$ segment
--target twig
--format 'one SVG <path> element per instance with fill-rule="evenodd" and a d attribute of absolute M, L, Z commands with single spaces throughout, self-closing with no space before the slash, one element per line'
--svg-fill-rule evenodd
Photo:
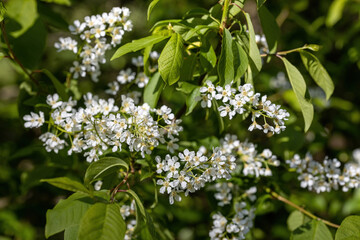
<path fill-rule="evenodd" d="M 128 185 L 127 180 L 129 175 L 127 171 L 126 174 L 123 180 L 123 181 L 120 182 L 113 190 L 111 194 L 111 202 L 114 202 L 114 199 L 117 192 L 125 192 L 128 190 L 119 190 L 120 187 L 125 183 L 127 183 L 128 188 L 130 189 L 129 184 Z"/>
<path fill-rule="evenodd" d="M 327 220 L 320 218 L 308 211 L 294 203 L 287 199 L 281 196 L 277 193 L 269 189 L 266 189 L 267 192 L 274 198 L 291 206 L 296 209 L 315 220 L 321 221 L 325 224 L 335 228 L 339 228 L 340 226 Z"/>

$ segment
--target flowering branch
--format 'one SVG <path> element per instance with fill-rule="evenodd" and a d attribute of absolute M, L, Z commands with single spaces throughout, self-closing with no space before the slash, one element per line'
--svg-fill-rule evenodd
<path fill-rule="evenodd" d="M 339 228 L 340 226 L 319 217 L 318 217 L 310 212 L 301 207 L 287 199 L 281 196 L 277 193 L 267 188 L 266 191 L 274 198 L 291 206 L 296 209 L 315 220 L 321 221 L 325 224 L 335 228 Z"/>

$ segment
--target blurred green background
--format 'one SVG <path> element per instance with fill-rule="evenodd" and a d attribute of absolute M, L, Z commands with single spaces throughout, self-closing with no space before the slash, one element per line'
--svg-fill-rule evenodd
<path fill-rule="evenodd" d="M 283 134 L 269 138 L 257 133 L 250 134 L 239 127 L 233 125 L 229 127 L 228 132 L 239 133 L 241 140 L 250 139 L 262 148 L 270 147 L 283 161 L 294 152 L 305 154 L 308 150 L 320 161 L 325 155 L 336 157 L 343 162 L 350 161 L 353 148 L 360 148 L 360 79 L 359 75 L 360 63 L 360 2 L 347 0 L 323 0 L 319 1 L 301 0 L 295 1 L 275 0 L 264 3 L 273 14 L 281 28 L 281 38 L 278 50 L 286 50 L 302 46 L 309 43 L 321 45 L 321 50 L 315 53 L 329 73 L 335 83 L 335 92 L 330 100 L 326 101 L 323 93 L 315 85 L 308 75 L 305 76 L 316 111 L 315 118 L 310 131 L 304 134 L 302 128 L 302 117 L 293 110 L 289 126 Z M 22 116 L 33 109 L 27 100 L 31 88 L 20 71 L 7 58 L 0 60 L 0 235 L 0 239 L 44 239 L 44 231 L 46 210 L 53 207 L 59 199 L 66 197 L 69 193 L 39 182 L 39 179 L 66 175 L 76 177 L 85 169 L 81 156 L 69 158 L 66 153 L 57 155 L 46 153 L 37 138 L 41 134 L 39 130 L 28 130 L 23 127 Z M 65 52 L 57 53 L 54 44 L 60 37 L 69 36 L 66 25 L 85 16 L 109 11 L 113 6 L 125 6 L 131 9 L 131 19 L 134 25 L 132 32 L 125 34 L 123 43 L 148 35 L 150 27 L 158 20 L 179 18 L 190 9 L 198 7 L 209 8 L 217 2 L 209 0 L 161 0 L 154 9 L 150 21 L 146 22 L 146 10 L 150 1 L 132 0 L 124 1 L 74 0 L 70 7 L 38 1 L 37 6 L 39 18 L 33 28 L 17 39 L 9 38 L 15 53 L 19 53 L 19 58 L 24 60 L 24 65 L 33 70 L 47 68 L 62 81 L 65 81 L 65 71 L 72 65 L 73 55 Z M 322 217 L 339 224 L 344 217 L 350 214 L 360 214 L 360 191 L 344 193 L 339 191 L 317 195 L 304 190 L 295 192 L 290 190 L 299 186 L 295 175 L 291 174 L 274 176 L 290 199 Z M 171 212 L 160 205 L 155 212 L 160 216 L 158 221 L 176 233 L 176 239 L 202 239 L 207 237 L 211 221 L 209 214 L 209 206 L 216 206 L 210 193 L 198 193 L 174 206 Z M 255 222 L 254 239 L 288 239 L 289 235 L 286 225 L 286 219 L 292 210 L 275 201 L 268 201 L 259 212 Z M 264 70 L 255 79 L 255 88 L 260 92 L 269 92 L 273 101 L 282 102 L 292 109 L 297 109 L 292 92 L 285 88 L 273 89 L 271 83 L 278 72 L 284 71 L 282 64 L 276 60 L 264 66 Z M 79 81 L 79 92 L 84 93 L 90 91 L 101 94 L 107 83 L 113 81 L 120 70 L 128 65 L 130 58 L 137 54 L 129 55 L 113 62 L 108 62 L 101 67 L 103 72 L 100 83 L 95 84 L 86 79 Z M 196 116 L 184 118 L 184 128 L 192 133 L 204 124 L 200 121 L 194 123 Z M 218 134 L 215 129 L 204 132 L 198 132 L 189 136 L 184 133 L 181 139 L 192 140 Z M 249 1 L 244 10 L 251 12 L 256 31 L 261 34 L 261 28 L 254 9 L 254 2 Z M 305 73 L 300 57 L 296 53 L 289 56 L 290 61 Z M 5 19 L 6 29 L 10 32 L 16 28 L 16 19 Z M 182 104 L 172 103 L 176 111 Z M 160 200 L 166 207 L 167 201 L 166 197 Z M 61 239 L 63 235 L 59 234 L 51 239 Z M 1 47 L 5 48 L 3 38 L 1 38 Z M 170 101 L 168 95 L 161 101 Z M 114 53 L 108 52 L 107 60 Z M 211 128 L 212 122 L 205 123 Z M 53 92 L 50 86 L 46 91 Z M 48 81 L 39 77 L 40 81 Z"/>

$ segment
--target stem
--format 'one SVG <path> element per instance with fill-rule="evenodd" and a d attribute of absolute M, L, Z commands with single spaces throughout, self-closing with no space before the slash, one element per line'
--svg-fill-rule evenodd
<path fill-rule="evenodd" d="M 271 54 L 269 53 L 262 54 L 259 56 L 263 57 L 272 56 L 277 56 L 277 57 L 286 55 L 290 53 L 297 52 L 301 51 L 299 50 L 307 49 L 307 48 L 306 44 L 305 46 L 289 50 L 285 51 L 281 51 L 276 53 Z"/>
<path fill-rule="evenodd" d="M 114 189 L 111 194 L 111 202 L 114 202 L 116 193 L 119 192 L 125 192 L 128 190 L 119 190 L 120 187 L 125 183 L 127 183 L 127 181 L 129 174 L 127 171 L 126 174 L 123 180 L 123 181 L 120 182 Z M 129 189 L 129 184 L 128 187 Z"/>
<path fill-rule="evenodd" d="M 31 80 L 38 86 L 39 86 L 39 82 L 34 78 L 31 75 L 25 68 L 21 62 L 18 59 L 15 55 L 11 47 L 5 30 L 5 26 L 3 21 L 0 23 L 1 27 L 1 32 L 2 32 L 5 43 L 7 45 L 9 52 L 10 53 L 8 57 L 12 60 L 18 64 L 23 71 L 29 78 Z"/>
<path fill-rule="evenodd" d="M 281 196 L 277 193 L 269 189 L 266 189 L 267 192 L 274 198 L 291 206 L 296 209 L 315 220 L 321 221 L 325 224 L 335 228 L 339 228 L 340 226 L 331 222 L 316 216 L 317 215 L 315 215 L 301 207 L 287 199 Z"/>
<path fill-rule="evenodd" d="M 224 3 L 222 16 L 221 21 L 220 28 L 219 30 L 221 35 L 223 32 L 224 28 L 226 28 L 226 24 L 228 16 L 230 1 L 232 0 L 224 0 Z"/>

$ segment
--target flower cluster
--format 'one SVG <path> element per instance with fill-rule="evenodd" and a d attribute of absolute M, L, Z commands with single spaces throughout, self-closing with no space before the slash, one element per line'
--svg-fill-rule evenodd
<path fill-rule="evenodd" d="M 115 95 L 119 92 L 120 88 L 120 85 L 128 85 L 129 87 L 134 84 L 136 84 L 138 88 L 143 88 L 147 85 L 149 81 L 149 77 L 142 71 L 140 71 L 140 67 L 144 67 L 144 60 L 142 56 L 140 56 L 136 58 L 132 58 L 132 64 L 137 67 L 137 72 L 132 71 L 131 67 L 120 71 L 117 77 L 117 81 L 110 82 L 108 85 L 109 89 L 106 90 L 106 94 L 107 93 L 111 95 Z M 151 60 L 149 66 L 149 71 L 152 72 L 156 70 L 157 69 L 157 65 L 156 64 L 159 57 L 159 54 L 155 51 L 154 51 L 150 53 L 149 59 Z"/>
<path fill-rule="evenodd" d="M 210 157 L 207 157 L 202 149 L 196 152 L 186 149 L 178 154 L 178 157 L 174 156 L 166 155 L 165 159 L 162 160 L 159 156 L 156 157 L 157 165 L 157 174 L 164 174 L 163 178 L 158 180 L 156 184 L 161 185 L 160 193 L 164 194 L 166 192 L 169 196 L 169 200 L 170 204 L 174 204 L 174 200 L 181 201 L 180 192 L 185 192 L 185 196 L 198 190 L 204 186 L 206 182 L 211 182 L 223 178 L 228 179 L 232 176 L 230 174 L 235 168 L 235 157 L 231 155 L 226 155 L 218 148 L 214 148 Z"/>
<path fill-rule="evenodd" d="M 314 191 L 318 193 L 323 192 L 328 192 L 332 190 L 332 189 L 336 190 L 340 188 L 345 192 L 352 188 L 356 188 L 360 187 L 360 167 L 359 163 L 346 163 L 341 171 L 341 162 L 336 159 L 330 159 L 326 157 L 322 163 L 315 161 L 310 154 L 307 154 L 305 158 L 301 159 L 299 155 L 296 154 L 292 159 L 286 161 L 290 168 L 295 169 L 299 174 L 298 179 L 302 188 L 306 188 L 311 191 Z"/>
<path fill-rule="evenodd" d="M 265 149 L 260 153 L 258 153 L 254 144 L 246 141 L 242 142 L 239 141 L 236 135 L 227 134 L 224 138 L 220 140 L 221 146 L 221 151 L 229 155 L 232 155 L 236 157 L 236 162 L 238 167 L 241 171 L 243 175 L 248 176 L 254 176 L 257 178 L 260 176 L 272 176 L 272 172 L 270 166 L 278 167 L 280 165 L 280 161 L 277 158 L 269 149 Z"/>
<path fill-rule="evenodd" d="M 75 79 L 79 78 L 79 76 L 84 77 L 88 74 L 90 75 L 92 80 L 96 82 L 101 73 L 99 63 L 106 63 L 105 52 L 115 46 L 120 44 L 125 31 L 132 31 L 132 22 L 128 19 L 130 15 L 130 10 L 124 6 L 123 8 L 115 7 L 108 13 L 103 13 L 99 15 L 86 16 L 83 23 L 76 19 L 73 25 L 69 26 L 71 33 L 79 36 L 83 43 L 78 46 L 78 42 L 70 37 L 64 38 L 60 38 L 58 42 L 54 44 L 58 51 L 68 50 L 72 51 L 76 54 L 79 54 L 80 61 L 74 61 L 70 71 Z M 109 39 L 105 37 L 109 35 Z"/>
<path fill-rule="evenodd" d="M 120 209 L 120 213 L 126 223 L 126 230 L 124 240 L 129 240 L 133 239 L 133 236 L 137 221 L 136 220 L 135 215 L 136 217 L 135 206 L 135 201 L 133 200 L 130 205 L 125 205 L 127 204 L 122 205 Z"/>
<path fill-rule="evenodd" d="M 249 207 L 246 202 L 242 201 L 236 203 L 234 208 L 235 214 L 229 222 L 220 212 L 213 215 L 213 225 L 211 230 L 209 234 L 211 240 L 237 239 L 245 239 L 245 236 L 250 230 L 253 226 L 253 222 L 255 217 L 255 207 Z M 224 237 L 225 235 L 229 238 Z"/>
<path fill-rule="evenodd" d="M 224 206 L 230 204 L 233 198 L 233 194 L 235 191 L 235 193 L 239 192 L 238 186 L 230 182 L 223 182 L 221 183 L 216 183 L 214 186 L 215 190 L 217 191 L 214 196 L 217 201 L 218 199 L 218 205 L 220 206 Z M 251 187 L 251 188 L 245 191 L 242 195 L 242 197 L 246 197 L 250 199 L 250 201 L 255 201 L 256 197 L 255 193 L 257 192 L 257 188 L 255 187 Z"/>
<path fill-rule="evenodd" d="M 236 136 L 227 135 L 221 141 L 221 146 L 214 148 L 210 156 L 206 154 L 207 150 L 201 147 L 197 152 L 186 149 L 177 156 L 166 155 L 164 160 L 158 156 L 155 158 L 157 163 L 157 173 L 160 174 L 157 184 L 161 185 L 160 192 L 169 194 L 169 198 L 170 204 L 174 204 L 174 200 L 181 201 L 180 192 L 185 192 L 185 196 L 200 189 L 208 182 L 212 182 L 219 179 L 231 179 L 231 173 L 238 169 L 242 171 L 243 175 L 248 176 L 270 176 L 272 173 L 268 165 L 279 166 L 280 163 L 269 149 L 265 149 L 262 153 L 258 154 L 254 144 L 246 142 L 242 143 L 238 140 Z"/>
<path fill-rule="evenodd" d="M 182 128 L 179 124 L 182 120 L 176 120 L 171 109 L 166 106 L 156 109 L 151 109 L 147 103 L 139 106 L 135 105 L 134 100 L 123 95 L 121 96 L 122 102 L 120 107 L 115 105 L 115 100 L 111 98 L 107 100 L 101 99 L 89 93 L 84 96 L 85 104 L 85 108 L 75 108 L 76 104 L 71 98 L 67 101 L 60 101 L 58 94 L 48 96 L 47 101 L 51 108 L 49 123 L 49 131 L 40 136 L 48 152 L 53 151 L 57 153 L 59 149 L 63 149 L 67 144 L 66 140 L 60 139 L 61 134 L 70 140 L 70 148 L 67 153 L 70 155 L 74 152 L 78 153 L 86 151 L 84 154 L 89 162 L 96 160 L 107 150 L 110 149 L 114 152 L 121 151 L 123 145 L 127 146 L 131 152 L 140 152 L 143 157 L 146 154 L 151 154 L 153 148 L 166 143 L 169 151 L 174 151 L 177 147 L 176 140 L 178 135 Z M 44 122 L 43 118 L 35 124 L 37 116 L 36 114 L 24 116 L 26 127 L 39 127 L 38 122 Z M 152 115 L 156 116 L 155 120 Z"/>
<path fill-rule="evenodd" d="M 227 116 L 231 119 L 237 114 L 252 113 L 252 123 L 247 130 L 259 129 L 266 133 L 279 133 L 285 129 L 284 120 L 288 120 L 289 114 L 286 110 L 279 108 L 282 106 L 273 104 L 270 100 L 268 100 L 266 95 L 262 96 L 258 93 L 254 93 L 253 85 L 247 84 L 240 86 L 236 89 L 231 87 L 231 85 L 227 85 L 224 87 L 219 86 L 215 87 L 212 82 L 208 80 L 203 87 L 200 88 L 201 95 L 199 99 L 203 108 L 209 108 L 212 106 L 212 102 L 216 100 L 221 101 L 222 104 L 218 108 L 221 117 Z M 262 125 L 257 122 L 257 119 L 263 117 L 263 123 Z"/>

